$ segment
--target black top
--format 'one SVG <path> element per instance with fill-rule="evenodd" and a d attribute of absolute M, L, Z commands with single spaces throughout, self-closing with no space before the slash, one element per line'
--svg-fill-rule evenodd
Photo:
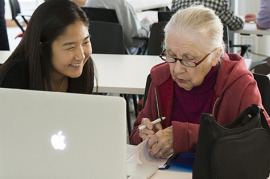
<path fill-rule="evenodd" d="M 0 87 L 2 88 L 6 88 L 25 89 L 29 89 L 29 72 L 27 62 L 23 59 L 15 59 L 17 60 L 8 61 L 10 62 L 4 64 L 0 66 Z M 69 87 L 68 85 L 67 92 L 71 92 Z M 69 78 L 68 77 L 69 84 L 71 79 Z M 89 91 L 89 95 L 92 91 L 93 87 L 92 87 L 90 93 Z"/>
<path fill-rule="evenodd" d="M 0 87 L 9 88 L 25 89 L 29 89 L 29 88 L 28 68 L 26 62 L 22 59 L 18 60 L 13 60 L 5 64 L 4 65 L 1 69 L 0 72 Z"/>

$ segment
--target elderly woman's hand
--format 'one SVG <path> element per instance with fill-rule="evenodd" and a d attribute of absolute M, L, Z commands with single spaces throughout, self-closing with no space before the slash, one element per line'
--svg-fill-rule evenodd
<path fill-rule="evenodd" d="M 143 125 L 147 126 L 146 127 L 145 129 L 139 131 L 139 135 L 142 139 L 143 141 L 153 136 L 157 131 L 162 130 L 162 125 L 159 123 L 153 125 L 149 119 L 147 118 L 143 118 L 141 122 L 141 125 L 139 127 Z"/>
<path fill-rule="evenodd" d="M 163 130 L 158 131 L 153 137 L 149 138 L 148 143 L 149 154 L 157 158 L 166 158 L 172 154 L 173 154 L 173 131 L 172 126 L 169 127 Z"/>

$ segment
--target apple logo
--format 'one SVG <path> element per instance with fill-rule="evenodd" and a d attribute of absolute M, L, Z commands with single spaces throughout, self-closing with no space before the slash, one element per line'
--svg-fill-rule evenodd
<path fill-rule="evenodd" d="M 65 137 L 62 133 L 62 131 L 60 131 L 56 134 L 54 134 L 51 138 L 51 143 L 54 149 L 57 150 L 64 150 L 66 146 L 65 141 L 64 143 Z"/>

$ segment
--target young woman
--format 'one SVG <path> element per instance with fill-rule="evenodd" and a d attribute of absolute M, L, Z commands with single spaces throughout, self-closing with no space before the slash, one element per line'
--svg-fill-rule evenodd
<path fill-rule="evenodd" d="M 84 12 L 74 2 L 67 0 L 47 0 L 35 10 L 27 27 L 27 29 L 19 45 L 7 60 L 0 68 L 1 79 L 0 82 L 0 87 L 26 89 L 64 92 L 85 93 L 91 93 L 94 85 L 94 76 L 95 78 L 93 60 L 91 59 L 92 49 L 88 29 L 88 20 Z"/>

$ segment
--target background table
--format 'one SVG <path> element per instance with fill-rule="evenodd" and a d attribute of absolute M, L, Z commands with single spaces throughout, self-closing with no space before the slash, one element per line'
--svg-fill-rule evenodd
<path fill-rule="evenodd" d="M 157 64 L 163 62 L 158 56 L 140 55 L 119 55 L 93 54 L 92 57 L 96 65 L 98 74 L 98 92 L 103 93 L 110 93 L 133 94 L 144 94 L 144 91 L 146 83 L 146 79 L 152 67 Z M 94 90 L 96 91 L 96 87 Z"/>
<path fill-rule="evenodd" d="M 167 6 L 171 7 L 172 0 L 127 0 L 133 7 L 136 11 L 139 11 L 152 9 L 159 8 L 163 8 Z"/>
<path fill-rule="evenodd" d="M 248 35 L 253 34 L 260 36 L 265 35 L 270 35 L 270 29 L 266 30 L 261 30 L 257 29 L 256 24 L 254 23 L 245 23 L 243 29 L 235 31 L 237 33 L 244 34 Z"/>
<path fill-rule="evenodd" d="M 8 58 L 10 56 L 12 52 L 10 51 L 0 51 L 0 64 L 3 64 Z"/>

